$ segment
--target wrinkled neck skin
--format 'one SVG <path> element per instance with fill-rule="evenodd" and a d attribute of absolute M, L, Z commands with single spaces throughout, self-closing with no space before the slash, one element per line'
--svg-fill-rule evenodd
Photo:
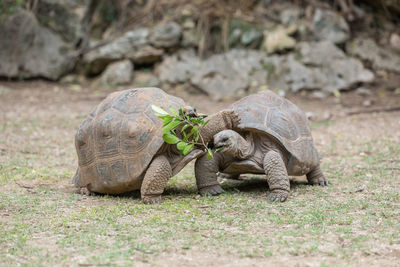
<path fill-rule="evenodd" d="M 226 151 L 234 157 L 241 160 L 244 160 L 250 157 L 253 153 L 254 148 L 253 146 L 252 137 L 251 133 L 246 136 L 246 139 L 242 137 L 239 133 L 235 132 L 234 132 L 236 143 L 230 151 Z"/>

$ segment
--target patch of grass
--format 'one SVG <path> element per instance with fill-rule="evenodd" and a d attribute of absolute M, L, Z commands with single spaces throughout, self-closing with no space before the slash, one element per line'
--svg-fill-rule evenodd
<path fill-rule="evenodd" d="M 216 197 L 198 197 L 192 163 L 169 181 L 161 205 L 144 205 L 139 198 L 130 196 L 84 196 L 59 190 L 61 184 L 68 184 L 74 173 L 76 158 L 72 136 L 79 117 L 63 124 L 66 118 L 49 114 L 45 120 L 16 119 L 0 126 L 0 221 L 0 257 L 1 265 L 123 265 L 147 262 L 151 264 L 159 255 L 179 253 L 204 253 L 208 255 L 219 254 L 234 258 L 249 258 L 264 259 L 270 257 L 313 257 L 322 266 L 333 266 L 329 258 L 339 259 L 338 265 L 350 265 L 366 255 L 375 255 L 376 249 L 383 258 L 400 246 L 400 191 L 398 161 L 400 153 L 400 144 L 385 136 L 377 140 L 362 143 L 347 136 L 332 135 L 324 148 L 327 156 L 321 165 L 331 185 L 327 187 L 310 186 L 301 182 L 292 182 L 290 198 L 284 203 L 267 203 L 268 188 L 264 176 L 252 177 L 243 181 L 230 181 L 223 185 L 226 193 Z M 327 128 L 338 122 L 332 121 L 311 124 L 317 130 Z M 29 185 L 33 188 L 19 187 L 16 183 Z M 343 145 L 351 145 L 352 149 L 343 149 Z"/>

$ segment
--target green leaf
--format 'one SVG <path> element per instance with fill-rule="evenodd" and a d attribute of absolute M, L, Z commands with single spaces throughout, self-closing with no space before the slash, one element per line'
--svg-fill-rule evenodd
<path fill-rule="evenodd" d="M 194 134 L 198 133 L 198 126 L 194 126 L 191 130 L 191 132 L 189 133 L 193 134 L 194 132 Z"/>
<path fill-rule="evenodd" d="M 182 108 L 180 108 L 179 110 L 179 114 L 182 118 L 183 117 L 185 116 Z"/>
<path fill-rule="evenodd" d="M 167 117 L 163 118 L 163 126 L 165 126 L 169 124 L 174 118 L 175 117 L 169 116 L 171 117 Z"/>
<path fill-rule="evenodd" d="M 176 117 L 179 117 L 179 114 L 174 110 L 172 106 L 170 106 L 169 109 Z"/>
<path fill-rule="evenodd" d="M 155 105 L 151 105 L 151 106 L 153 110 L 154 111 L 159 114 L 164 115 L 171 115 L 168 113 L 160 107 L 159 107 Z"/>
<path fill-rule="evenodd" d="M 162 114 L 156 114 L 156 116 L 162 119 L 173 118 L 175 117 L 169 114 L 164 115 Z"/>
<path fill-rule="evenodd" d="M 182 151 L 183 149 L 184 151 L 184 149 L 188 144 L 185 142 L 181 141 L 177 143 L 177 148 Z"/>
<path fill-rule="evenodd" d="M 179 138 L 174 135 L 170 134 L 164 134 L 163 137 L 163 139 L 166 143 L 171 144 L 175 144 L 179 142 L 180 140 Z"/>
<path fill-rule="evenodd" d="M 184 136 L 183 141 L 187 141 L 193 134 L 191 131 L 189 134 Z"/>
<path fill-rule="evenodd" d="M 198 142 L 199 137 L 199 133 L 196 133 L 195 136 L 195 142 Z"/>
<path fill-rule="evenodd" d="M 172 120 L 172 121 L 163 127 L 163 134 L 166 134 L 178 127 L 182 122 L 178 120 Z"/>
<path fill-rule="evenodd" d="M 215 152 L 218 152 L 224 148 L 225 147 L 219 147 L 215 149 Z"/>
<path fill-rule="evenodd" d="M 214 158 L 211 150 L 209 149 L 208 148 L 207 155 L 207 159 L 210 160 Z"/>
<path fill-rule="evenodd" d="M 203 127 L 204 127 L 208 124 L 210 120 L 208 120 L 203 123 Z"/>
<path fill-rule="evenodd" d="M 184 147 L 183 154 L 186 155 L 191 151 L 194 146 L 194 144 L 188 144 Z"/>
<path fill-rule="evenodd" d="M 189 127 L 191 126 L 188 124 L 186 124 L 186 126 L 185 124 L 181 130 L 181 132 L 186 133 L 184 131 Z"/>

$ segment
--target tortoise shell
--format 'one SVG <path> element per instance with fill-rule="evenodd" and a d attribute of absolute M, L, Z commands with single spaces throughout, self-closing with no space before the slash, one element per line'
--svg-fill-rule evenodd
<path fill-rule="evenodd" d="M 75 137 L 75 144 L 78 157 L 78 169 L 74 181 L 75 185 L 79 187 L 86 187 L 91 191 L 102 193 L 122 193 L 140 188 L 144 173 L 153 158 L 164 143 L 162 136 L 163 121 L 154 115 L 151 105 L 156 105 L 166 110 L 172 107 L 176 110 L 186 105 L 182 99 L 172 96 L 157 88 L 139 88 L 111 93 L 101 102 L 80 125 Z"/>
<path fill-rule="evenodd" d="M 308 121 L 304 113 L 295 105 L 291 102 L 279 96 L 271 91 L 267 90 L 262 92 L 245 97 L 234 103 L 229 107 L 236 111 L 239 115 L 241 122 L 238 127 L 240 130 L 261 132 L 266 134 L 274 139 L 282 145 L 298 163 L 303 163 L 307 165 L 313 165 L 319 161 L 319 156 L 314 146 L 310 128 Z"/>

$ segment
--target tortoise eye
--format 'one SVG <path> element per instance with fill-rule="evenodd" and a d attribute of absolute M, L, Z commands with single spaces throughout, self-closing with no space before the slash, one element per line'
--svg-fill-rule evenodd
<path fill-rule="evenodd" d="M 224 142 L 228 141 L 228 137 L 224 137 L 223 139 L 222 137 L 222 142 Z"/>
<path fill-rule="evenodd" d="M 85 145 L 87 143 L 82 140 L 78 140 L 78 146 L 81 147 Z"/>

